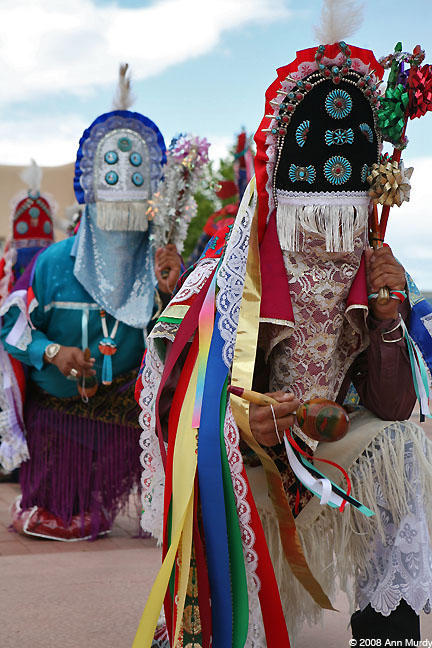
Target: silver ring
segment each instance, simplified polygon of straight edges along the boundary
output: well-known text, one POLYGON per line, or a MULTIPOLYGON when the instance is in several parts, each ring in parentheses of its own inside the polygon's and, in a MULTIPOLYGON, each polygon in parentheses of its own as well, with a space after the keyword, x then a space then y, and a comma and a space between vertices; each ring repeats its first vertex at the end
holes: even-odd
POLYGON ((71 378, 76 378, 78 375, 78 371, 74 368, 71 369, 69 374, 71 378))

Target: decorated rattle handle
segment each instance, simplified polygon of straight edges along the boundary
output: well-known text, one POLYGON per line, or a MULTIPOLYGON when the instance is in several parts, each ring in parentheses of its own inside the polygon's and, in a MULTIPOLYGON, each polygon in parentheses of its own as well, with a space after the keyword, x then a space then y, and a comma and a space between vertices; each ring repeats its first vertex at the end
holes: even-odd
MULTIPOLYGON (((228 392, 250 402, 261 406, 265 406, 276 405, 281 404, 277 400, 270 396, 261 393, 230 385, 228 387, 228 392)), ((301 407, 301 405, 295 413, 296 417, 299 411, 301 407)))
POLYGON ((230 385, 228 387, 228 392, 250 402, 263 406, 278 405, 279 403, 276 399, 261 393, 230 385))

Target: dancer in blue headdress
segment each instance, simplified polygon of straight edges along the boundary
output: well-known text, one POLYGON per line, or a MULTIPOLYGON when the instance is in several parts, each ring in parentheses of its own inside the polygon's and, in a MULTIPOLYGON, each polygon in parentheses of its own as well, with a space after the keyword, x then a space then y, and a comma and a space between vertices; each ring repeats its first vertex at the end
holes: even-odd
POLYGON ((140 485, 140 462, 136 451, 139 435, 133 388, 137 369, 145 347, 146 332, 155 308, 155 289, 166 304, 180 272, 180 260, 173 245, 158 250, 155 257, 147 215, 148 203, 161 177, 165 158, 165 142, 156 124, 142 114, 128 111, 131 104, 125 65, 120 74, 120 101, 113 111, 99 116, 83 134, 78 150, 74 182, 77 200, 86 206, 77 235, 57 243, 42 253, 24 275, 3 307, 2 341, 6 350, 28 367, 29 380, 24 415, 30 459, 21 465, 22 498, 14 510, 14 527, 21 532, 61 540, 93 538, 109 530, 118 511, 128 500, 131 489, 140 485), (163 280, 159 267, 169 271, 163 280))

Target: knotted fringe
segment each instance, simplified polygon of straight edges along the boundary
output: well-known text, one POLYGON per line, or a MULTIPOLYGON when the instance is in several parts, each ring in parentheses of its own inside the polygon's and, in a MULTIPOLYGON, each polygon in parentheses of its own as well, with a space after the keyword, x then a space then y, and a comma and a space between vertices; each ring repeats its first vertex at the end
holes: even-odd
POLYGON ((97 218, 96 222, 98 227, 103 230, 112 231, 147 231, 148 227, 148 219, 146 214, 148 207, 147 202, 104 202, 96 202, 97 210, 97 218))
MULTIPOLYGON (((382 429, 348 471, 355 497, 371 509, 377 511, 376 492, 387 502, 397 528, 404 515, 410 513, 409 500, 414 491, 412 481, 413 475, 407 475, 404 468, 406 454, 413 456, 414 476, 419 476, 420 491, 424 502, 428 526, 432 530, 432 510, 427 504, 432 499, 432 443, 426 439, 422 429, 409 422, 399 423, 395 422, 382 429)), ((379 514, 369 518, 360 514, 352 507, 348 507, 343 514, 324 505, 314 522, 297 528, 304 550, 305 555, 312 572, 330 598, 335 596, 338 580, 340 589, 347 594, 353 612, 355 603, 350 586, 367 564, 371 539, 378 534, 384 539, 384 527, 379 514)), ((270 507, 258 507, 276 574, 291 638, 299 631, 304 621, 313 626, 321 620, 322 611, 293 576, 289 567, 284 559, 275 515, 270 507)))
POLYGON ((322 235, 326 241, 326 252, 346 252, 354 250, 354 232, 365 228, 368 220, 368 208, 366 204, 348 205, 310 205, 288 204, 279 200, 277 208, 277 228, 281 249, 289 251, 300 251, 302 246, 300 234, 304 232, 322 235))

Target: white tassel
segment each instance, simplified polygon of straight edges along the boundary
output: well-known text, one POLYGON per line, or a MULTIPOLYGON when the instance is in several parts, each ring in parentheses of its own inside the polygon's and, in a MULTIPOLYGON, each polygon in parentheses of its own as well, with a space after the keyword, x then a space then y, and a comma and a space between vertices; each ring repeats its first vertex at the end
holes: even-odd
POLYGON ((326 252, 346 252, 354 250, 354 232, 365 228, 368 220, 368 210, 366 205, 296 205, 279 202, 276 213, 278 237, 282 249, 289 251, 299 251, 302 247, 300 241, 300 235, 310 233, 321 235, 325 240, 326 252))
POLYGON ((116 91, 113 102, 113 110, 128 110, 133 104, 135 99, 131 91, 131 78, 126 75, 129 67, 127 63, 120 64, 118 85, 116 91))
POLYGON ((31 159, 30 165, 21 171, 20 177, 27 186, 32 193, 36 193, 40 191, 43 173, 41 168, 37 164, 34 159, 31 159))
POLYGON ((324 0, 321 13, 321 24, 314 27, 314 34, 319 44, 331 44, 345 40, 357 31, 361 25, 363 20, 363 4, 353 0, 324 0))
POLYGON ((96 223, 99 228, 106 231, 140 231, 145 232, 148 228, 148 218, 147 216, 148 202, 140 202, 136 203, 132 202, 97 202, 97 218, 96 223))

